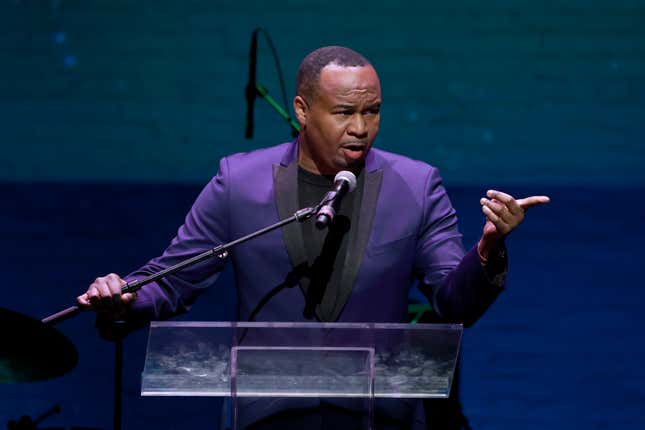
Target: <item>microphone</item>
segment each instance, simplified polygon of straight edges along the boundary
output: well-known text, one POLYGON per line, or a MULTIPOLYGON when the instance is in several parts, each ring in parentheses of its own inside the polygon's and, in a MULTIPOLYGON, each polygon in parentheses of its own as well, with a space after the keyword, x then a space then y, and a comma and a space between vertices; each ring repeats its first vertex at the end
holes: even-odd
POLYGON ((328 226, 333 220, 337 211, 339 210, 342 199, 348 193, 354 191, 357 184, 357 180, 354 174, 349 171, 339 171, 334 178, 334 189, 326 194, 321 203, 321 207, 317 211, 315 224, 318 229, 322 229, 328 226))
POLYGON ((249 54, 249 78, 245 90, 245 95, 247 103, 247 110, 245 132, 245 137, 250 140, 253 136, 254 122, 254 103, 257 95, 256 84, 257 45, 257 40, 258 28, 252 33, 252 37, 249 54))

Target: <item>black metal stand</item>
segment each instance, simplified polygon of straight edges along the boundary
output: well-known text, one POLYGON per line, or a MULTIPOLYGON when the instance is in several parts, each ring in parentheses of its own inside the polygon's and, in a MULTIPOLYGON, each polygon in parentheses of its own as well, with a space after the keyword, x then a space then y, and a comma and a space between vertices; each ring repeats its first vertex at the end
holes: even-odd
POLYGON ((125 321, 113 321, 114 329, 116 333, 116 337, 114 340, 115 347, 114 354, 114 391, 113 400, 114 404, 113 421, 113 430, 121 430, 122 426, 122 394, 123 372, 123 340, 127 334, 127 330, 125 330, 125 321))
MULTIPOLYGON (((122 287, 122 293, 135 292, 144 286, 188 267, 215 256, 225 258, 232 247, 296 221, 303 222, 311 218, 325 202, 324 200, 320 205, 299 210, 291 217, 225 244, 219 245, 211 249, 143 279, 130 282, 122 287)), ((103 321, 99 319, 97 323, 103 337, 115 343, 114 358, 114 396, 113 426, 114 430, 122 430, 122 400, 123 356, 123 340, 129 331, 125 322, 109 320, 103 321)), ((70 318, 80 313, 82 309, 78 306, 72 306, 60 312, 51 315, 43 319, 43 323, 52 325, 70 318)))
POLYGON ((57 404, 39 416, 34 420, 27 416, 22 416, 19 421, 11 420, 7 423, 7 430, 36 430, 39 423, 43 421, 50 416, 61 412, 61 408, 59 404, 57 404))
POLYGON ((297 136, 300 130, 299 124, 291 117, 287 111, 283 108, 268 94, 268 90, 262 85, 256 81, 255 88, 257 95, 261 96, 264 100, 268 102, 271 107, 279 114, 281 118, 289 124, 292 130, 293 137, 297 136))
POLYGON ((253 103, 256 96, 260 96, 271 105, 274 109, 290 126, 293 138, 297 136, 300 130, 299 124, 290 116, 287 100, 282 70, 278 56, 277 51, 269 34, 264 28, 258 27, 252 32, 251 41, 249 52, 249 81, 245 88, 245 95, 247 102, 247 120, 245 133, 245 137, 250 140, 253 136, 253 103), (268 90, 256 80, 257 64, 258 38, 258 34, 263 34, 270 49, 274 59, 281 90, 283 102, 283 106, 281 106, 268 94, 268 90))
MULTIPOLYGON (((228 243, 220 245, 202 253, 140 280, 135 280, 126 284, 122 288, 122 293, 128 293, 137 291, 145 285, 156 281, 186 268, 215 256, 225 258, 228 254, 228 250, 233 247, 296 221, 303 222, 312 217, 319 210, 319 206, 305 208, 298 211, 292 216, 262 229, 228 243)), ((83 309, 78 306, 73 306, 46 317, 42 319, 42 323, 53 325, 78 315, 83 309)))

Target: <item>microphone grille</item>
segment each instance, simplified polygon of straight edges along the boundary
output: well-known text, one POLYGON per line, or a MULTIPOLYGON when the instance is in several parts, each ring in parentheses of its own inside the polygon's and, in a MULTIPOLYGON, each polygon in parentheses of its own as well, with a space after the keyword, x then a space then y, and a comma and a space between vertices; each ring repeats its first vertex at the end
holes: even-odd
POLYGON ((357 181, 356 177, 352 172, 348 171, 341 171, 336 174, 336 175, 334 179, 334 182, 341 180, 348 182, 349 188, 349 192, 353 192, 355 189, 357 185, 357 181))

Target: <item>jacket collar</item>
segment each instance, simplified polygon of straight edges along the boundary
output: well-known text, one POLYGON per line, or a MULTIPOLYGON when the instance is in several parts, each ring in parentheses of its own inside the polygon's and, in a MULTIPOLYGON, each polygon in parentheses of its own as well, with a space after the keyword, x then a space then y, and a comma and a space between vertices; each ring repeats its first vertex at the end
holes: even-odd
MULTIPOLYGON (((381 167, 382 159, 378 152, 370 150, 366 158, 364 174, 362 199, 360 205, 360 213, 354 219, 360 220, 352 230, 340 282, 340 296, 332 315, 328 317, 327 321, 337 321, 356 283, 364 252, 368 242, 376 212, 383 174, 381 167)), ((277 209, 280 219, 285 219, 293 215, 299 208, 297 184, 299 138, 289 144, 280 164, 273 165, 274 192, 277 209)), ((292 223, 282 227, 283 239, 293 268, 300 268, 307 265, 307 256, 301 226, 297 223, 292 223)), ((306 297, 309 281, 303 277, 300 281, 300 286, 306 297)))

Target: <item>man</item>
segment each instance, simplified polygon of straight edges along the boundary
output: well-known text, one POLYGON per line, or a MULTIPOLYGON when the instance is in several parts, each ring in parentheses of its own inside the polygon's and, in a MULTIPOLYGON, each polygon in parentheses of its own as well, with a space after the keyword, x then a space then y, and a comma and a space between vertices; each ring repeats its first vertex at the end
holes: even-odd
MULTIPOLYGON (((504 238, 521 223, 527 208, 549 201, 544 195, 518 199, 491 189, 480 202, 487 220, 479 244, 464 254, 455 214, 435 167, 398 155, 371 148, 380 127, 381 85, 374 67, 362 55, 341 46, 319 48, 307 56, 300 65, 293 107, 302 130, 294 142, 221 159, 219 172, 203 190, 165 253, 128 276, 126 280, 139 279, 199 253, 292 215, 297 209, 318 203, 333 181, 333 175, 342 170, 351 170, 359 178, 356 190, 346 198, 330 229, 319 231, 310 223, 291 225, 234 248, 229 255, 235 270, 240 320, 285 321, 402 322, 406 319, 408 289, 415 281, 444 321, 474 324, 503 289, 506 269, 504 238)), ((213 283, 224 262, 213 260, 190 268, 141 289, 138 296, 119 292, 125 281, 113 273, 96 279, 78 299, 80 306, 112 311, 116 299, 117 311, 125 311, 126 318, 162 319, 187 310, 201 291, 213 283)), ((273 422, 265 417, 281 409, 263 409, 256 405, 254 411, 248 411, 246 423, 256 422, 256 428, 295 428, 311 421, 290 417, 273 422)), ((410 425, 412 410, 402 403, 387 411, 392 429, 410 425)), ((338 412, 326 410, 324 419, 338 412)))

